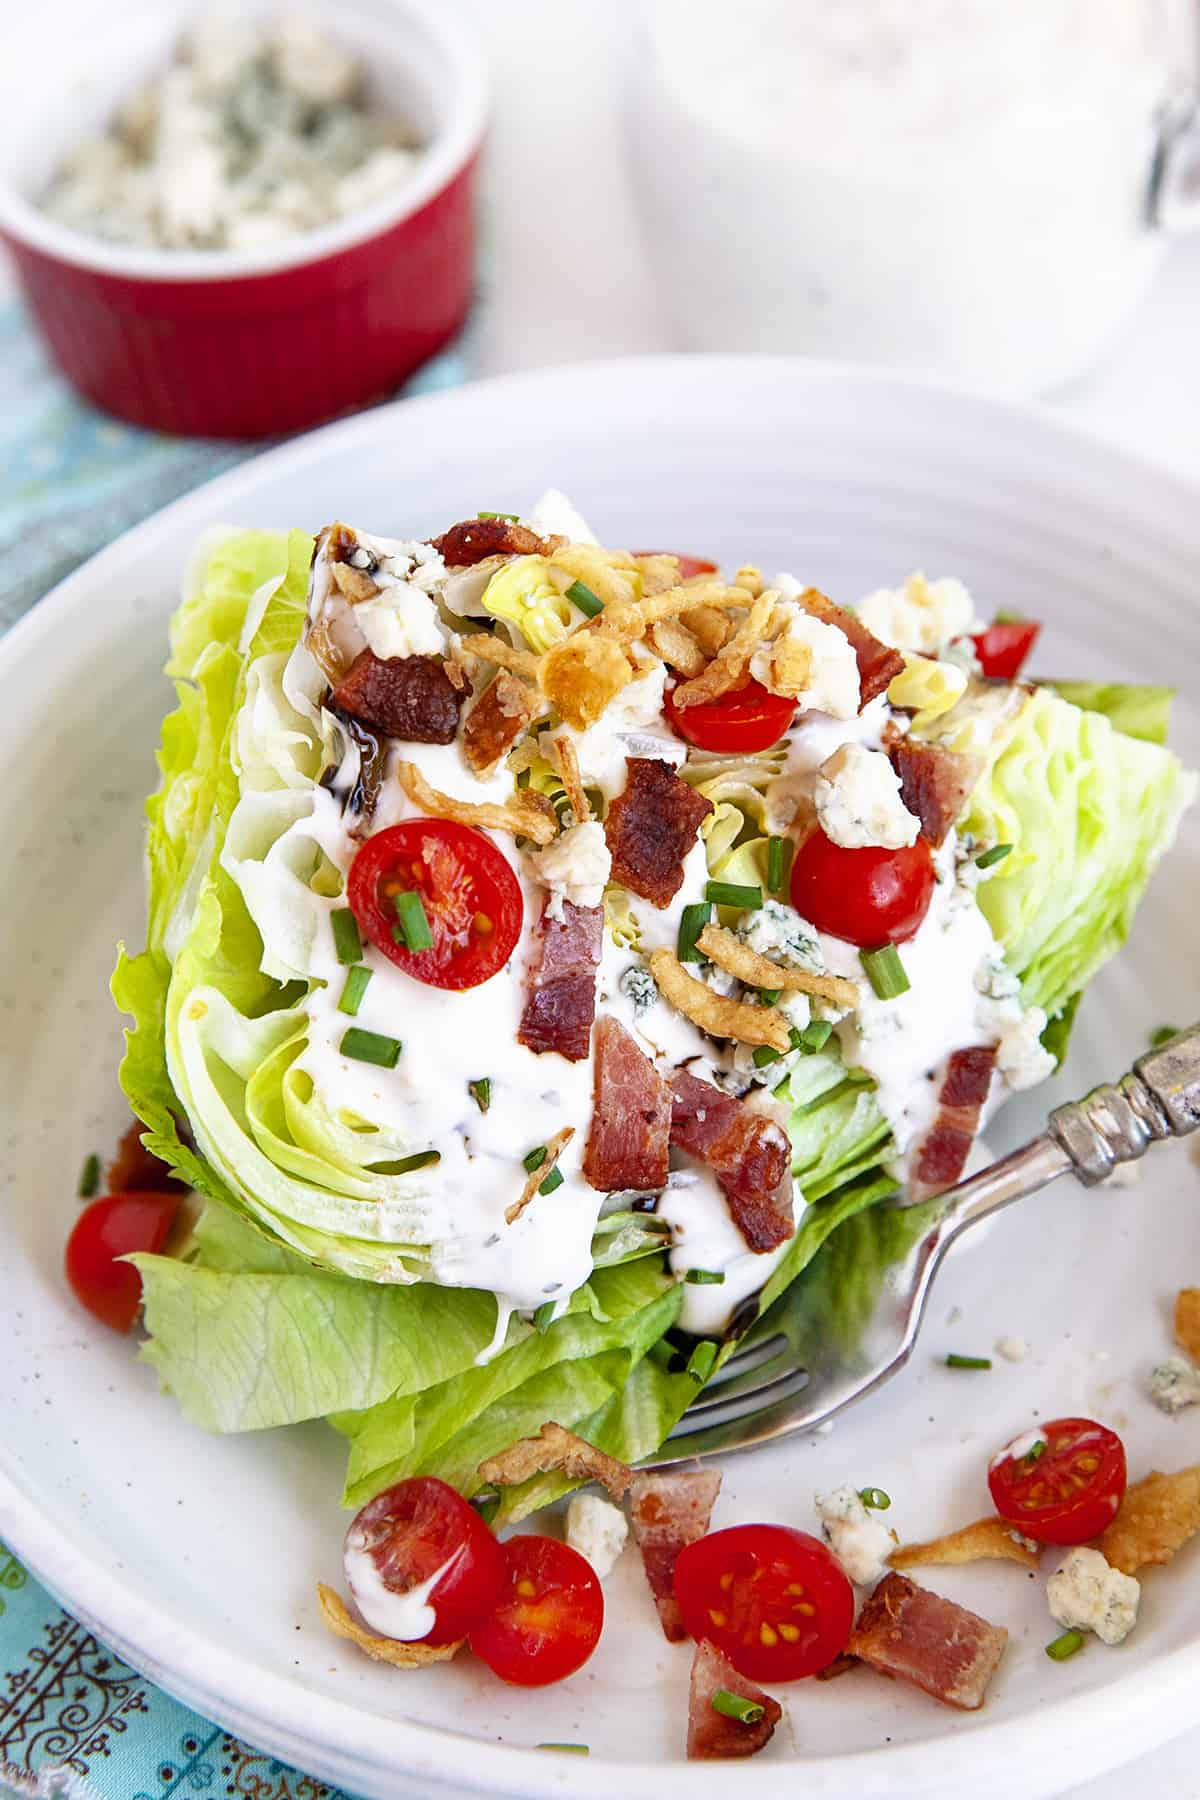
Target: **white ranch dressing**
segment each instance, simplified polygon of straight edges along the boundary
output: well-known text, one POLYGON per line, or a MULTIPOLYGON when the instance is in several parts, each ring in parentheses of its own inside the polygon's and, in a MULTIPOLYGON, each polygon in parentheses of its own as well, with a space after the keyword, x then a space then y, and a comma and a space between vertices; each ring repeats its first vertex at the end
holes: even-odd
MULTIPOLYGON (((679 1166, 673 1169, 655 1210, 658 1217, 666 1219, 672 1227, 672 1246, 669 1257, 672 1272, 682 1281, 690 1269, 723 1274, 721 1284, 685 1284, 679 1323, 684 1330, 699 1335, 719 1334, 743 1301, 760 1290, 787 1251, 791 1240, 771 1252, 751 1253, 733 1220, 726 1198, 711 1171, 694 1159, 675 1154, 679 1166)), ((798 1187, 793 1194, 798 1223, 805 1204, 798 1187)))
POLYGON ((1033 1453, 1039 1445, 1045 1446, 1046 1440, 1044 1431, 1034 1428, 1017 1437, 1001 1449, 990 1461, 989 1468, 994 1470, 1005 1460, 1011 1459, 1015 1462, 1019 1462, 1033 1453))
POLYGON ((400 1594, 385 1583, 360 1529, 352 1526, 346 1538, 343 1560, 346 1579, 360 1613, 370 1628, 385 1637, 402 1642, 419 1642, 427 1638, 437 1624, 437 1609, 430 1603, 430 1597, 441 1580, 457 1565, 463 1554, 462 1546, 455 1549, 447 1560, 426 1580, 400 1594))

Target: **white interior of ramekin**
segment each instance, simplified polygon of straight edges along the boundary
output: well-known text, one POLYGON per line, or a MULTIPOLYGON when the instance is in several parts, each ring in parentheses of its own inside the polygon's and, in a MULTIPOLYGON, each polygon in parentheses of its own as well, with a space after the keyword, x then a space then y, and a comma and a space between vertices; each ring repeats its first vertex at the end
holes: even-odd
POLYGON ((225 280, 300 266, 369 240, 415 212, 450 182, 477 149, 484 129, 486 89, 482 55, 475 37, 444 0, 241 0, 238 12, 261 15, 296 9, 318 21, 363 60, 371 101, 409 120, 427 146, 413 175, 394 194, 333 224, 249 251, 161 250, 113 244, 64 227, 42 213, 34 202, 64 150, 98 129, 133 88, 169 61, 175 41, 189 19, 212 8, 196 0, 26 0, 26 17, 5 19, 5 51, 0 60, 0 230, 67 263, 138 280, 225 280))

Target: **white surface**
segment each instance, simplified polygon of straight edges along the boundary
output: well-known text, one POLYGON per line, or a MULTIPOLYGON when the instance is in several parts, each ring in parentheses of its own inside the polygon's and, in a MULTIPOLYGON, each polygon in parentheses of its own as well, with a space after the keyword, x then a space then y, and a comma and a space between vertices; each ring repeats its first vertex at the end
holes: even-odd
MULTIPOLYGON (((321 1427, 240 1440, 209 1440, 186 1427, 124 1342, 90 1326, 65 1293, 59 1266, 82 1153, 112 1137, 122 1114, 111 1075, 118 1034, 104 989, 114 937, 138 932, 137 842, 164 686, 158 676, 166 611, 189 541, 213 520, 314 526, 336 514, 389 533, 426 532, 481 497, 516 508, 553 478, 575 494, 607 541, 653 535, 724 558, 798 567, 836 594, 861 592, 919 560, 964 574, 986 611, 1003 602, 1047 617, 1043 667, 1164 679, 1196 662, 1200 625, 1188 602, 1200 555, 1197 492, 1035 418, 912 384, 768 362, 683 360, 484 385, 354 419, 247 466, 159 516, 74 576, 0 646, 5 766, 22 771, 0 796, 7 873, 0 924, 0 1008, 13 1018, 0 1055, 10 1126, 0 1224, 7 1310, 0 1326, 0 1532, 72 1609, 153 1678, 267 1748, 365 1795, 429 1794, 437 1772, 502 1793, 658 1796, 683 1738, 687 1653, 664 1644, 634 1556, 610 1578, 610 1625, 593 1663, 561 1687, 529 1695, 498 1687, 470 1661, 401 1678, 320 1635, 311 1583, 337 1574, 339 1447, 321 1427), (591 1743, 586 1762, 517 1749, 548 1739, 591 1743)), ((885 1486, 904 1536, 929 1535, 984 1511, 986 1457, 1039 1413, 1099 1412, 1125 1434, 1134 1471, 1196 1460, 1195 1428, 1149 1406, 1139 1380, 1165 1347, 1170 1293, 1200 1262, 1195 1162, 1182 1145, 1156 1152, 1138 1189, 1088 1194, 1064 1186, 995 1222, 985 1256, 962 1251, 938 1288, 926 1342, 907 1376, 821 1437, 728 1461, 717 1523, 763 1515, 812 1526, 811 1493, 847 1482, 885 1486), (985 1348, 1003 1331, 1028 1338, 1030 1358, 979 1377, 945 1370, 938 1353, 985 1348)), ((1014 1733, 1025 1800, 1150 1748, 1189 1717, 1200 1669, 1200 1606, 1194 1545, 1177 1571, 1150 1574, 1139 1631, 1124 1648, 1048 1665, 1045 1596, 1012 1565, 939 1572, 935 1587, 1008 1624, 1014 1641, 983 1716, 964 1719, 869 1674, 784 1690, 787 1723, 753 1769, 671 1766, 670 1791, 697 1800, 738 1792, 872 1796, 1011 1796, 1014 1733)), ((1200 849, 1194 820, 1170 870, 1152 889, 1135 945, 1089 992, 1059 1097, 1117 1069, 1156 1023, 1197 1011, 1189 957, 1200 849)), ((993 1134, 999 1149, 1041 1118, 1047 1092, 1018 1101, 993 1134)), ((1179 707, 1179 746, 1200 757, 1195 697, 1179 707)))

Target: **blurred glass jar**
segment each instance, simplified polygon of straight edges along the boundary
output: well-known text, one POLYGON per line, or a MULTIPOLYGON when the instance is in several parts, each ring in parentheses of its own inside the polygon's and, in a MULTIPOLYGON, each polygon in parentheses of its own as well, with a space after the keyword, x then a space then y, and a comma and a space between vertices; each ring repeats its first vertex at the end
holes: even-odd
MULTIPOLYGON (((1195 148, 1186 97, 1193 0, 758 0, 651 0, 635 65, 632 117, 637 176, 663 302, 689 347, 803 352, 935 372, 1002 389, 1031 392, 1057 385, 1085 367, 1142 296, 1161 250, 1158 197, 1176 158, 1195 148)), ((1172 228, 1179 229, 1194 209, 1175 204, 1172 228)))

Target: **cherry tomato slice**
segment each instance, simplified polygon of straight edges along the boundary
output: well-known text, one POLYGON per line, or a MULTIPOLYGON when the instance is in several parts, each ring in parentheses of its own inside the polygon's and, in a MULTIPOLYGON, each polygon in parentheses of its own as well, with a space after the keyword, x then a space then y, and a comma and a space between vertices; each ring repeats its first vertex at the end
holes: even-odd
MULTIPOLYGON (((400 1597, 445 1570, 424 1598, 436 1619, 422 1635, 401 1639, 438 1645, 461 1640, 494 1606, 504 1578, 503 1549, 479 1515, 450 1485, 434 1477, 415 1477, 386 1489, 360 1510, 347 1531, 344 1548, 344 1568, 348 1584, 368 1624, 383 1635, 394 1636, 395 1606, 379 1593, 379 1586, 400 1597)), ((412 1614, 419 1621, 419 1607, 412 1614)))
POLYGON ((1032 649, 1041 629, 1040 623, 1032 620, 996 621, 973 637, 975 652, 981 664, 984 676, 996 679, 1015 680, 1032 649))
POLYGON ((775 695, 752 678, 744 686, 734 689, 714 700, 683 708, 675 707, 672 689, 664 697, 664 714, 677 735, 700 748, 717 752, 757 752, 777 743, 791 725, 797 703, 787 697, 775 695))
POLYGON ((816 829, 795 849, 790 882, 791 905, 820 930, 865 948, 911 939, 927 913, 935 885, 933 856, 925 839, 919 837, 912 846, 895 850, 873 848, 847 849, 833 843, 822 831, 816 829))
POLYGON ((702 574, 716 573, 718 565, 710 560, 675 552, 641 551, 632 553, 636 556, 647 556, 663 554, 675 555, 679 564, 680 580, 688 580, 702 574))
POLYGON ((748 1524, 715 1531, 683 1548, 674 1571, 674 1593, 690 1636, 711 1641, 741 1674, 754 1681, 772 1682, 796 1680, 816 1673, 844 1651, 854 1622, 854 1593, 848 1578, 828 1547, 810 1534, 779 1525, 748 1524))
POLYGON ((1033 1443, 1027 1452, 1014 1458, 1006 1447, 990 1464, 988 1479, 992 1500, 1000 1516, 1037 1541, 1058 1545, 1080 1545, 1101 1534, 1117 1515, 1126 1487, 1126 1457, 1120 1437, 1103 1425, 1085 1418, 1064 1418, 1037 1428, 1036 1439, 1046 1446, 1040 1453, 1033 1443))
POLYGON ((600 1637, 605 1608, 599 1581, 587 1560, 566 1544, 544 1536, 528 1535, 513 1538, 501 1545, 506 1565, 505 1581, 493 1613, 470 1633, 471 1648, 503 1681, 520 1686, 543 1686, 565 1678, 586 1663, 600 1637))
POLYGON ((519 939, 523 920, 523 900, 516 875, 496 845, 479 831, 452 821, 413 818, 370 837, 356 855, 348 877, 347 900, 364 935, 391 960, 420 981, 442 988, 464 990, 483 984, 506 963, 519 939), (431 949, 411 952, 402 941, 394 898, 405 890, 419 892, 434 941, 431 949))
POLYGON ((131 1329, 142 1301, 142 1280, 135 1266, 115 1259, 136 1252, 162 1252, 182 1202, 182 1192, 162 1193, 140 1191, 112 1195, 92 1201, 80 1214, 68 1238, 64 1259, 67 1280, 79 1301, 94 1316, 119 1333, 131 1329))

